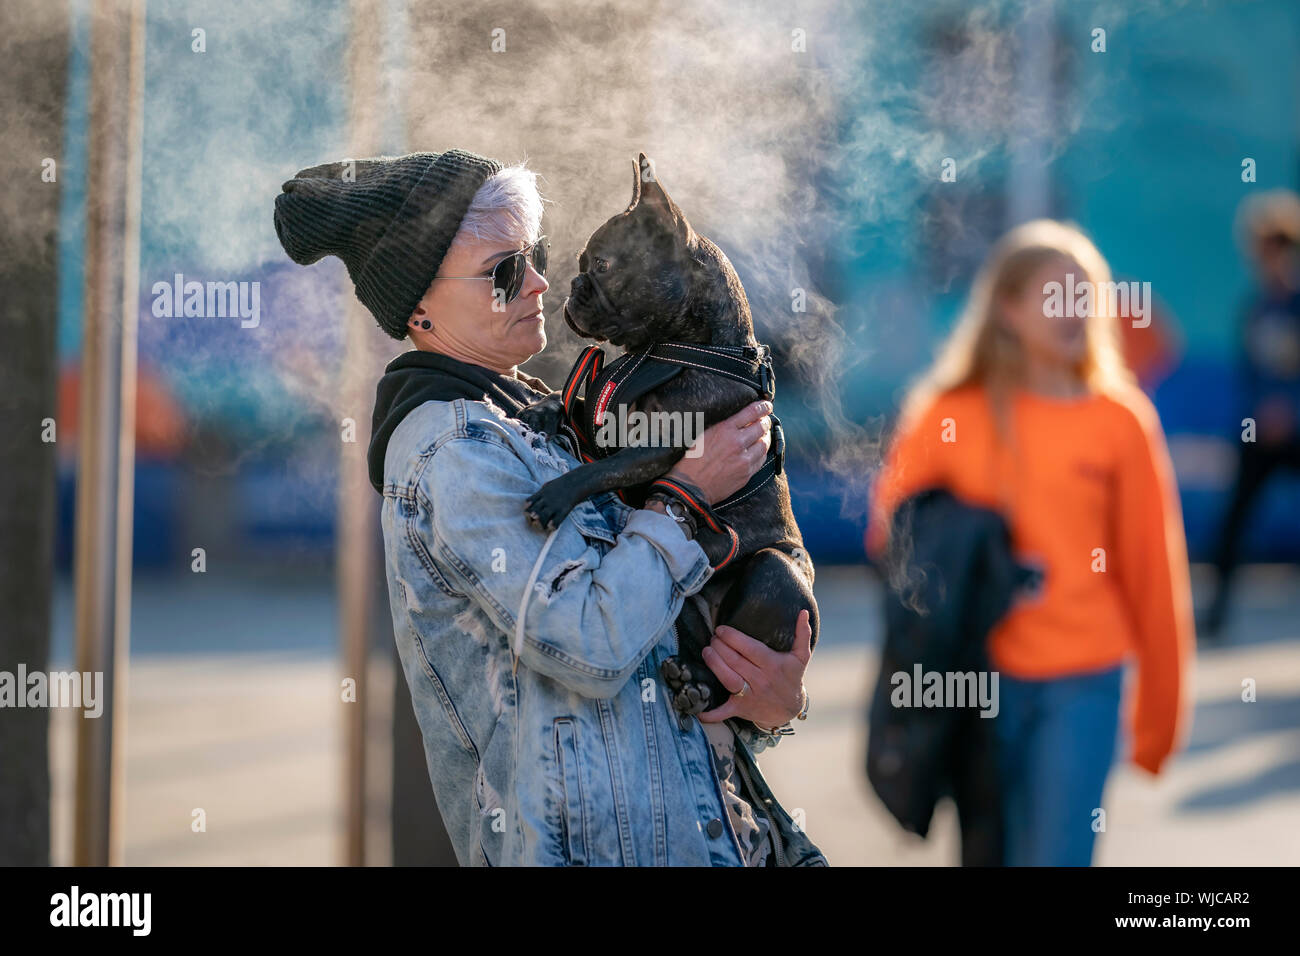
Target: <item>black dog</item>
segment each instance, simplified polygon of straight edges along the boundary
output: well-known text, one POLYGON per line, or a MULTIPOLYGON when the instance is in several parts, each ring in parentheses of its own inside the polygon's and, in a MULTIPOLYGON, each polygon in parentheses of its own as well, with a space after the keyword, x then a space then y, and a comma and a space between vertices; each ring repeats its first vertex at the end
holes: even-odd
MULTIPOLYGON (((757 347, 748 302, 736 272, 720 249, 693 229, 653 175, 644 153, 635 166, 631 205, 593 232, 578 260, 580 269, 563 308, 566 322, 578 335, 612 343, 631 353, 662 342, 757 347)), ((820 625, 813 590, 814 569, 793 516, 786 477, 780 472, 721 515, 739 536, 739 550, 684 607, 678 619, 679 655, 664 662, 662 672, 680 714, 695 714, 722 703, 729 694, 700 657, 717 624, 727 624, 783 653, 793 647, 798 611, 808 608, 814 644, 820 625)), ((528 517, 545 529, 554 528, 578 503, 595 494, 619 488, 633 506, 644 505, 648 484, 668 471, 683 455, 686 441, 675 446, 631 446, 581 466, 545 484, 526 504, 528 517)), ((635 409, 644 413, 673 412, 684 417, 702 411, 706 428, 728 417, 760 395, 754 387, 706 370, 688 367, 635 401, 635 409)), ((520 417, 533 429, 556 435, 564 415, 562 395, 557 392, 526 410, 520 417)), ((730 536, 710 531, 701 521, 698 539, 715 568, 733 547, 730 536)))

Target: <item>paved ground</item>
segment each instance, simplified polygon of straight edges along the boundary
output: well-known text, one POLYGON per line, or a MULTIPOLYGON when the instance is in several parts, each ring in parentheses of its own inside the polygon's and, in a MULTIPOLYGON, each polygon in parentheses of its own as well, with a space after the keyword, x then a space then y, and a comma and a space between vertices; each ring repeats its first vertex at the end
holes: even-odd
MULTIPOLYGON (((182 585, 146 580, 137 582, 127 748, 127 862, 131 864, 331 864, 341 861, 340 743, 343 708, 334 645, 331 581, 281 588, 267 582, 182 585), (207 832, 192 831, 194 809, 204 810, 207 832)), ((1242 578, 1242 606, 1223 645, 1198 651, 1195 724, 1189 748, 1159 779, 1125 767, 1113 773, 1106 797, 1110 826, 1099 842, 1098 862, 1105 865, 1300 864, 1300 596, 1300 576, 1287 569, 1254 569, 1242 578), (1258 701, 1240 700, 1243 678, 1257 681, 1258 701)), ((803 809, 810 834, 835 865, 946 865, 956 861, 954 819, 942 806, 929 842, 899 831, 868 789, 861 770, 865 739, 864 702, 876 668, 878 586, 863 568, 823 568, 817 584, 825 628, 807 680, 814 704, 805 727, 762 758, 763 770, 786 807, 803 809)), ((52 734, 55 862, 70 859, 73 713, 55 710, 52 734)), ((384 861, 385 733, 375 736, 370 775, 375 813, 370 830, 378 864, 384 861)), ((69 602, 64 588, 56 612, 56 668, 68 645, 69 602)), ((386 701, 391 672, 379 662, 372 700, 386 701)), ((383 727, 383 703, 373 713, 383 727)))
MULTIPOLYGON (((1105 798, 1109 829, 1099 837, 1097 863, 1104 865, 1300 865, 1300 639, 1300 607, 1290 575, 1254 575, 1248 589, 1252 607, 1239 615, 1223 647, 1199 649, 1196 677, 1196 709, 1189 748, 1157 778, 1128 765, 1113 772, 1105 798), (1256 680, 1258 701, 1241 702, 1242 679, 1256 680)), ((861 767, 867 731, 862 715, 867 688, 874 685, 876 666, 874 643, 832 640, 816 652, 807 684, 815 702, 805 729, 762 758, 763 771, 784 805, 806 810, 808 832, 834 864, 941 865, 957 861, 956 826, 950 804, 943 806, 929 840, 923 841, 895 826, 867 786, 861 767)), ((837 571, 828 591, 836 605, 859 572, 837 571)))

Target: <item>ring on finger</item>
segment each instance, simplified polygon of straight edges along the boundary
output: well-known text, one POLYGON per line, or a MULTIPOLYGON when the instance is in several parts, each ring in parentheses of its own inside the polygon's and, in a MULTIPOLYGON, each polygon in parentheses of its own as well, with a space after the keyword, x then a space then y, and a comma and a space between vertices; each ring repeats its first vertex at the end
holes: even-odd
POLYGON ((743 697, 750 691, 750 686, 746 679, 742 678, 742 687, 734 696, 739 697, 743 697))

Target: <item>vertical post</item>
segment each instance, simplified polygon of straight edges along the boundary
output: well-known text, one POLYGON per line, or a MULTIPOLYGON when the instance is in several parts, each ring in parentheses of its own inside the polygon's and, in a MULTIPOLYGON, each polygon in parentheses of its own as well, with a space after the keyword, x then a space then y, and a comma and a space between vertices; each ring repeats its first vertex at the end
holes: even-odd
MULTIPOLYGON (((349 289, 345 297, 345 345, 340 373, 340 406, 355 422, 355 443, 341 443, 336 523, 337 575, 342 652, 345 676, 355 679, 356 702, 344 709, 344 864, 362 867, 366 858, 366 715, 369 705, 368 659, 374 596, 374 564, 381 559, 375 544, 378 533, 378 501, 368 479, 366 460, 377 355, 374 320, 349 289)), ((380 118, 383 114, 382 81, 381 4, 375 0, 353 0, 349 63, 351 101, 349 109, 351 158, 373 156, 378 146, 380 118)))
MULTIPOLYGON (((387 644, 393 679, 390 689, 390 767, 389 843, 392 866, 456 866, 458 861, 438 808, 431 783, 421 730, 415 715, 411 695, 396 643, 390 635, 387 644)), ((401 37, 420 36, 438 14, 415 5, 408 9, 405 0, 388 0, 395 13, 389 32, 401 37)), ((404 85, 393 90, 394 102, 388 114, 398 136, 404 143, 414 140, 419 105, 405 95, 407 91, 404 85)), ((404 69, 406 52, 395 45, 398 66, 404 69)), ((442 142, 444 146, 458 145, 454 139, 442 142)))
MULTIPOLYGON (((49 662, 55 537, 57 392, 58 240, 67 152, 63 139, 71 45, 68 5, 31 0, 9 0, 0 7, 0 114, 6 117, 6 138, 15 145, 0 154, 0 181, 8 184, 5 216, 0 229, 0 381, 6 385, 0 420, 0 606, 6 610, 0 633, 0 672, 15 673, 24 664, 30 672, 45 670, 49 662)), ((51 845, 50 708, 0 709, 0 867, 49 866, 51 845)), ((28 689, 19 683, 19 699, 28 689)))
POLYGON ((75 581, 78 671, 103 674, 104 704, 100 719, 77 721, 77 776, 75 802, 74 864, 79 865, 121 865, 123 852, 125 707, 129 642, 134 466, 134 434, 138 298, 141 102, 143 94, 145 1, 98 0, 92 7, 90 124, 88 158, 85 303, 79 420, 81 424, 76 508, 75 581))
POLYGON ((1050 1, 1031 7, 1015 29, 1015 41, 1018 53, 1014 100, 1021 112, 1014 119, 1014 134, 1009 181, 1006 227, 1011 228, 1021 223, 1051 214, 1051 185, 1047 166, 1049 155, 1047 143, 1054 134, 1057 99, 1053 75, 1053 63, 1055 56, 1055 11, 1050 1))

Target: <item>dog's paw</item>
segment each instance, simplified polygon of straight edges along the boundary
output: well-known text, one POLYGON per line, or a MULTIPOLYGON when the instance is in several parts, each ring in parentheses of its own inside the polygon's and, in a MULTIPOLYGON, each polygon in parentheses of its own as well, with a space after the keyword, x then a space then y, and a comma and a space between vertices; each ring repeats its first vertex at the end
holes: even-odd
POLYGON ((525 514, 532 524, 547 532, 555 530, 576 505, 562 489, 553 487, 554 482, 548 482, 528 499, 525 504, 525 514))
POLYGON ((558 434, 564 418, 564 409, 562 399, 558 392, 534 403, 521 411, 516 418, 531 430, 552 437, 558 434))
POLYGON ((661 666, 661 674, 672 695, 673 708, 681 715, 698 715, 712 706, 712 692, 708 684, 704 682, 703 675, 697 672, 692 665, 675 656, 666 659, 661 666))

